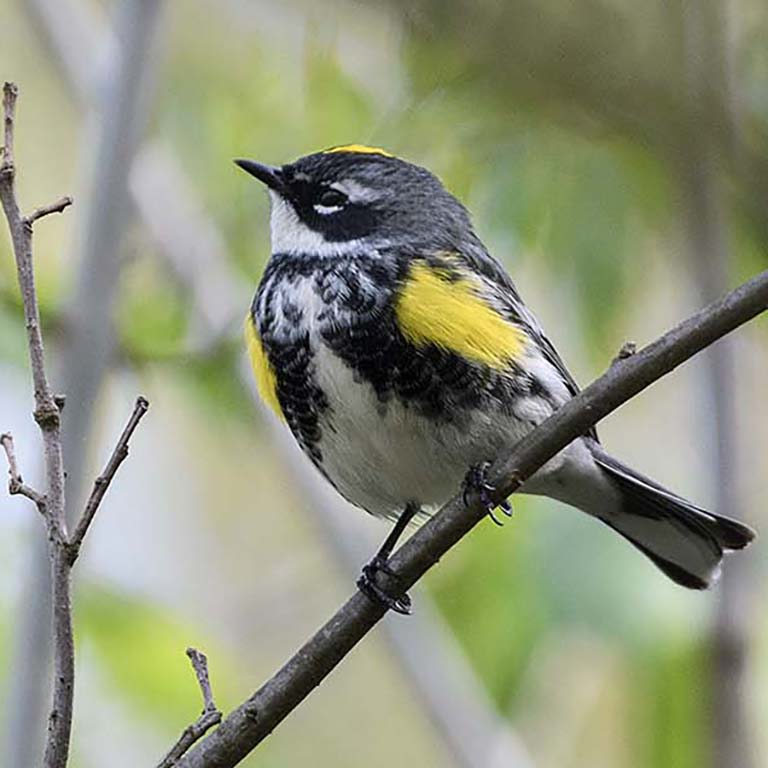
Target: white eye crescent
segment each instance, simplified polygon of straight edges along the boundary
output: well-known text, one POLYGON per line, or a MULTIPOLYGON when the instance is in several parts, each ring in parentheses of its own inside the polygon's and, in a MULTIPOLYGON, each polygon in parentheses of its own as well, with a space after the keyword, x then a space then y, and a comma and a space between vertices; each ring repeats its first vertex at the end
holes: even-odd
POLYGON ((329 215, 339 211, 345 206, 348 201, 348 196, 342 191, 334 186, 330 186, 321 190, 313 207, 316 212, 321 215, 329 215))
POLYGON ((321 215, 329 215, 339 211, 344 207, 341 205, 323 205, 318 203, 318 204, 313 205, 314 210, 321 215))

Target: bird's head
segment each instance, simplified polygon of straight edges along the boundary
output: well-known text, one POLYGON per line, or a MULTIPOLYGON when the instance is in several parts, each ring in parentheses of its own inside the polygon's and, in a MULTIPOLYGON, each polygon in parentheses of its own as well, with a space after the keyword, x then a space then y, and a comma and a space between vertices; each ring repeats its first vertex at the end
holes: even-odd
POLYGON ((292 163, 277 168, 249 160, 235 160, 236 164, 266 185, 271 197, 271 233, 273 253, 290 253, 323 256, 395 246, 441 250, 459 248, 466 239, 474 237, 466 209, 444 187, 438 178, 424 168, 398 158, 384 150, 360 145, 349 145, 330 149, 303 157, 292 163))

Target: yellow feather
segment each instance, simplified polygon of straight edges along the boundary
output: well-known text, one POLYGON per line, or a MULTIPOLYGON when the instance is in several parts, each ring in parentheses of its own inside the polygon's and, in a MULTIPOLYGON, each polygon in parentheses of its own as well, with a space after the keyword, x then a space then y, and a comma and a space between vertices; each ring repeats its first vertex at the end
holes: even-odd
POLYGON ((333 147, 323 151, 323 154, 338 153, 353 153, 376 154, 388 157, 394 157, 394 155, 381 148, 373 147, 357 144, 352 144, 343 146, 333 147))
POLYGON ((275 373, 264 350, 251 313, 249 312, 245 322, 244 330, 247 347, 254 373, 259 394, 263 400, 279 417, 283 418, 282 412, 277 395, 277 386, 275 373))
POLYGON ((412 343, 418 346, 433 344, 445 350, 496 369, 503 369, 522 354, 526 340, 524 332, 507 321, 480 297, 478 281, 472 277, 452 277, 449 271, 433 268, 423 263, 414 263, 396 305, 396 318, 402 333, 412 343))

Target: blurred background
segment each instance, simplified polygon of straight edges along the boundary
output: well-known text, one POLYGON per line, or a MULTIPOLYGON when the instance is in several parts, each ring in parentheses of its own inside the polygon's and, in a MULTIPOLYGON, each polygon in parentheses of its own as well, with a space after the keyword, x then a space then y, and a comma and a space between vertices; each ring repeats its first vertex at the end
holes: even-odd
MULTIPOLYGON (((74 509, 105 459, 139 391, 153 403, 95 525, 77 571, 78 672, 73 767, 152 766, 199 711, 199 695, 183 649, 192 644, 208 652, 217 702, 225 712, 253 690, 348 596, 360 566, 386 534, 386 526, 346 506, 327 490, 254 398, 240 337, 241 322, 269 253, 267 195, 230 161, 240 155, 278 164, 329 145, 369 142, 433 169, 473 212, 478 232, 507 267, 582 384, 601 374, 626 339, 646 343, 713 297, 768 265, 768 6, 761 0, 584 0, 423 0, 379 2, 284 0, 2 0, 0 76, 21 86, 16 146, 21 200, 27 210, 71 192, 76 207, 37 226, 35 256, 47 345, 57 391, 64 392, 69 497, 74 509)), ((677 588, 610 530, 554 502, 519 497, 514 519, 501 530, 485 522, 435 568, 417 592, 414 618, 389 617, 244 765, 255 766, 455 766, 459 768, 757 768, 768 764, 767 536, 727 564, 721 585, 704 595, 677 588)), ((600 427, 611 451, 690 499, 768 530, 768 322, 762 317, 629 403, 600 427)), ((48 701, 46 570, 42 527, 29 502, 0 495, 0 766, 22 768, 37 764, 48 701)), ((26 477, 41 470, 20 304, 8 237, 0 235, 0 429, 13 431, 26 477)))

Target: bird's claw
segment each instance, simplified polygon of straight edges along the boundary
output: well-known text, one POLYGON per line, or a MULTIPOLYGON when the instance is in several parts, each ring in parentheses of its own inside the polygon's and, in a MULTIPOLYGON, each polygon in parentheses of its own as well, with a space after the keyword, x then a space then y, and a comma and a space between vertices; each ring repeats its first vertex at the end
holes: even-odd
POLYGON ((397 579, 397 575, 390 567, 388 561, 384 558, 377 556, 362 568, 362 572, 357 582, 357 588, 373 602, 383 604, 386 608, 402 615, 410 615, 412 607, 410 596, 405 592, 398 596, 393 596, 379 586, 376 580, 377 571, 397 579))
POLYGON ((463 485, 463 501, 466 507, 470 502, 470 494, 475 493, 490 519, 498 526, 503 526, 503 522, 497 517, 494 510, 499 507, 507 518, 513 515, 513 508, 507 499, 495 505, 490 495, 497 489, 488 480, 488 471, 492 463, 486 461, 472 466, 466 474, 463 485))

